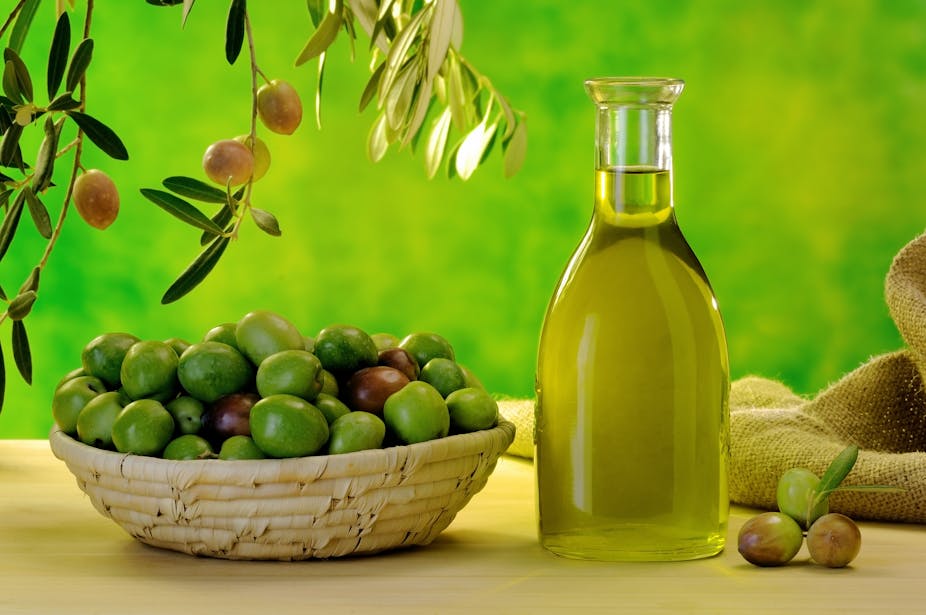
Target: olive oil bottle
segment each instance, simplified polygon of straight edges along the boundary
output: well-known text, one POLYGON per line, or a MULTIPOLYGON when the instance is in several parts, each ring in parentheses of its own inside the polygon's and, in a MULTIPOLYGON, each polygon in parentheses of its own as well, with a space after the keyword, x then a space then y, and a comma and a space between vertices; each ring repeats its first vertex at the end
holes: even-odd
POLYGON ((559 555, 585 559, 654 561, 694 559, 718 554, 724 547, 729 504, 727 486, 729 370, 725 335, 717 301, 702 267, 678 227, 673 207, 671 133, 671 109, 684 84, 679 79, 611 79, 588 80, 585 87, 598 107, 595 203, 590 225, 562 275, 546 313, 539 345, 535 443, 540 543, 559 555))

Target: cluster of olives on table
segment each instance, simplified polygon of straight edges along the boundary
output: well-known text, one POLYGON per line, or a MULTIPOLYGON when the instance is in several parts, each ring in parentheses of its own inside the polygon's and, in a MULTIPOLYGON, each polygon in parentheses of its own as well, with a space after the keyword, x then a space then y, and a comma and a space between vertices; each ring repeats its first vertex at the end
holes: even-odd
POLYGON ((738 533, 738 550, 745 559, 754 565, 766 567, 784 565, 793 559, 800 550, 805 536, 810 557, 814 562, 830 568, 846 567, 858 555, 861 545, 861 533, 855 522, 846 515, 829 512, 829 494, 838 485, 828 488, 821 484, 821 478, 807 468, 791 468, 782 474, 777 485, 776 496, 779 511, 762 513, 746 521, 738 533))
POLYGON ((236 322, 217 325, 195 344, 180 339, 144 340, 127 333, 105 333, 92 339, 81 351, 81 367, 67 374, 57 386, 51 405, 57 427, 89 445, 120 452, 174 459, 261 459, 344 453, 423 441, 495 427, 498 419, 498 404, 469 369, 457 363, 452 345, 436 333, 412 333, 401 339, 390 334, 368 334, 360 328, 346 325, 328 325, 309 338, 285 317, 270 311, 252 311, 236 322))

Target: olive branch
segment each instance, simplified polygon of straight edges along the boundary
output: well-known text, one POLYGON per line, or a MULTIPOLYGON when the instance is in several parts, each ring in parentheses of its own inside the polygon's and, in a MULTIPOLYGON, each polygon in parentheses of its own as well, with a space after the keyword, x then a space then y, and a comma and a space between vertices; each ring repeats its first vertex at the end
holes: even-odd
MULTIPOLYGON (((392 146, 415 153, 424 137, 423 156, 426 176, 433 179, 443 166, 448 177, 468 180, 496 148, 502 150, 505 176, 515 175, 524 162, 527 140, 526 115, 512 107, 506 97, 460 53, 464 20, 457 0, 307 0, 308 17, 315 29, 295 59, 297 67, 318 60, 314 103, 315 123, 321 128, 323 88, 327 54, 343 31, 349 40, 351 59, 355 57, 359 32, 369 37, 370 77, 359 98, 359 111, 375 106, 376 114, 366 143, 371 161, 380 162, 392 146)), ((91 32, 94 0, 86 0, 81 38, 73 47, 69 12, 75 0, 55 0, 57 23, 52 37, 45 74, 47 101, 38 101, 31 72, 20 55, 41 0, 19 0, 0 26, 0 41, 5 41, 0 102, 0 259, 7 253, 18 231, 23 210, 28 210, 36 230, 47 243, 15 294, 9 296, 0 285, 0 299, 5 305, 0 322, 11 321, 11 347, 17 370, 27 385, 32 382, 33 361, 25 324, 38 298, 40 280, 73 203, 89 225, 105 229, 84 214, 74 192, 86 170, 80 161, 87 140, 115 160, 128 160, 128 152, 116 132, 87 111, 86 72, 95 50, 91 32), (45 200, 49 189, 55 186, 56 171, 65 192, 54 224, 45 200), (33 159, 24 156, 20 142, 25 129, 41 130, 41 142, 33 159), (69 171, 60 170, 68 156, 72 158, 69 171)), ((141 195, 173 216, 200 231, 198 255, 167 289, 160 302, 175 302, 199 285, 212 271, 247 218, 269 236, 283 234, 273 213, 252 206, 251 197, 256 177, 252 174, 242 186, 214 185, 190 176, 172 176, 162 180, 163 189, 142 188, 141 195), (203 205, 215 207, 210 216, 203 212, 203 205)), ((246 0, 231 0, 225 25, 224 55, 228 64, 234 64, 247 44, 250 72, 251 111, 246 144, 253 158, 257 156, 260 82, 272 81, 257 63, 255 42, 246 0)), ((182 5, 181 26, 189 19, 196 0, 146 0, 150 5, 164 6, 182 5)), ((5 357, 0 343, 0 407, 2 411, 6 380, 5 357)))

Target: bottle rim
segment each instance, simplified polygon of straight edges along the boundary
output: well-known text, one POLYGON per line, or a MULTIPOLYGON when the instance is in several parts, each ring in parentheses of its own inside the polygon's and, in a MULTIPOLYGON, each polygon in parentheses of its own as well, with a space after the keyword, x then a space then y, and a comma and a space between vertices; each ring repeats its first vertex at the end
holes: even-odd
POLYGON ((675 78, 640 76, 621 76, 617 77, 602 77, 585 80, 585 88, 590 97, 597 103, 602 105, 619 104, 653 104, 670 105, 676 101, 685 85, 684 80, 675 78))

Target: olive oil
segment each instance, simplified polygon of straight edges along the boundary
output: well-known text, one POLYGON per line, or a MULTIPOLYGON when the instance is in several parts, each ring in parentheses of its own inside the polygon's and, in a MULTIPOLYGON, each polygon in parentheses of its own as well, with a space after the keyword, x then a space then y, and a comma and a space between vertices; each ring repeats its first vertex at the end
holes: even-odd
POLYGON ((728 510, 726 478, 729 373, 725 336, 717 302, 701 265, 680 231, 674 215, 670 169, 644 164, 624 166, 600 166, 596 172, 595 209, 588 229, 560 279, 545 318, 539 349, 535 438, 540 540, 544 547, 563 556, 605 560, 678 560, 712 556, 724 548, 728 510))

